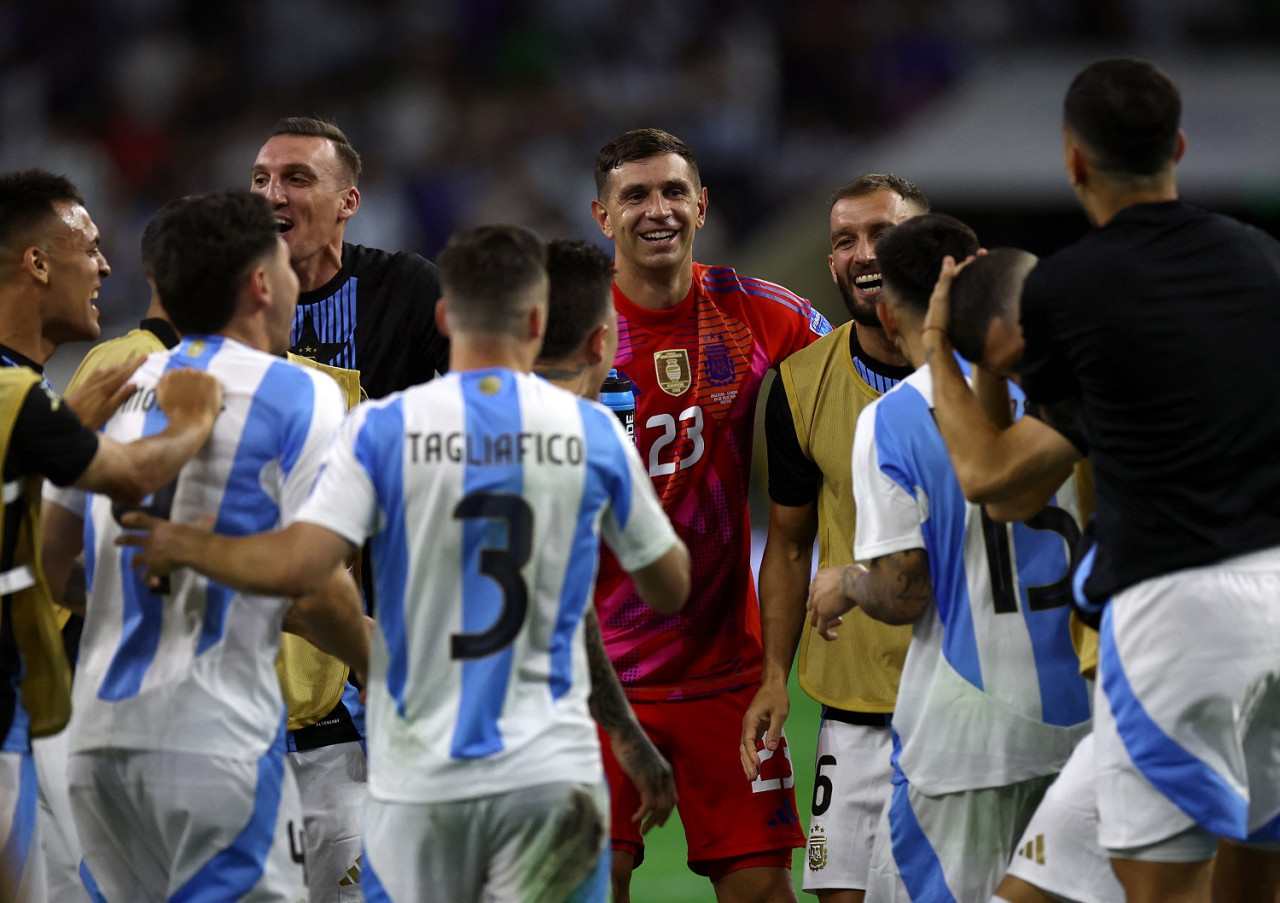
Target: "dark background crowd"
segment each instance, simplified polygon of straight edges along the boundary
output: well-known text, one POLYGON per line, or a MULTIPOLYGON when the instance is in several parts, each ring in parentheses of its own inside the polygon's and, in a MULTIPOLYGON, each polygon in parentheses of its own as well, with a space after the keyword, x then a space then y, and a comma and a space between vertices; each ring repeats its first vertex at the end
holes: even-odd
POLYGON ((114 271, 99 301, 108 335, 129 326, 145 305, 145 287, 137 271, 137 239, 146 220, 166 199, 226 185, 247 185, 249 167, 270 123, 287 113, 335 117, 364 156, 363 204, 348 233, 350 240, 434 256, 455 227, 497 220, 524 224, 544 236, 600 238, 587 212, 594 154, 604 139, 637 125, 658 125, 683 137, 698 153, 713 202, 708 226, 699 240, 699 258, 745 266, 793 287, 833 313, 840 308, 825 274, 825 194, 835 185, 866 169, 895 171, 918 182, 938 207, 963 216, 991 245, 1015 240, 1037 251, 1051 251, 1086 228, 1053 161, 1055 99, 1065 81, 1054 66, 1109 52, 1139 52, 1164 64, 1191 95, 1197 67, 1214 87, 1199 108, 1186 98, 1193 152, 1184 171, 1184 194, 1274 229, 1280 228, 1280 177, 1271 162, 1280 121, 1280 69, 1270 61, 1280 40, 1280 0, 790 0, 653 0, 640 4, 611 0, 227 0, 215 4, 190 0, 0 1, 0 170, 37 164, 72 175, 91 202, 114 271), (1214 155, 1213 140, 1259 146, 1257 165, 1247 149, 1214 155), (1045 71, 1046 100, 1040 99, 1035 74, 1045 71))

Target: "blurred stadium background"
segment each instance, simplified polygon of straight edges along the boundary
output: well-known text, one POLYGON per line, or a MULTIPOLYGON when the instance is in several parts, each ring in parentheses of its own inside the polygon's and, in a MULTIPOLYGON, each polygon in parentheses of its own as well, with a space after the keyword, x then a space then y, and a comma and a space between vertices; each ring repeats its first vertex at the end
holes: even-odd
MULTIPOLYGON (((351 241, 433 255, 458 226, 498 221, 527 225, 546 238, 567 236, 601 240, 588 211, 595 150, 624 129, 656 124, 685 138, 698 154, 711 201, 708 225, 698 239, 698 257, 782 283, 810 298, 836 321, 845 317, 826 270, 827 196, 838 184, 864 171, 891 171, 919 183, 936 208, 970 221, 987 245, 1015 244, 1047 254, 1087 229, 1060 168, 1060 99, 1074 71, 1101 55, 1142 55, 1162 65, 1182 87, 1189 149, 1180 171, 1183 196, 1280 232, 1280 0, 647 0, 220 0, 0 0, 0 170, 39 165, 69 174, 85 192, 113 269, 99 301, 106 336, 132 327, 148 298, 137 264, 137 242, 147 218, 170 197, 248 183, 249 168, 271 122, 287 114, 335 117, 366 159, 362 208, 347 232, 351 241)), ((671 825, 652 838, 647 863, 635 875, 635 900, 709 900, 711 888, 685 870, 681 830, 671 825)), ((811 797, 815 710, 797 689, 790 727, 802 811, 811 797)), ((61 387, 87 346, 70 346, 55 356, 50 374, 61 387)))

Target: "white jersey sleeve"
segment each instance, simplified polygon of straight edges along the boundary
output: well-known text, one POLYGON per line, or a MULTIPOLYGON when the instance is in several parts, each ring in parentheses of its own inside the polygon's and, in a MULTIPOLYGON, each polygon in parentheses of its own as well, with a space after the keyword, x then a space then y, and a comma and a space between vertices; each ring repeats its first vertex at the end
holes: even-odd
POLYGON ((924 367, 865 409, 856 433, 854 482, 858 513, 855 553, 862 560, 917 547, 927 552, 934 601, 913 625, 913 638, 905 661, 892 727, 899 745, 898 767, 918 792, 931 795, 999 786, 1054 773, 1087 727, 1088 699, 1070 643, 1065 585, 1068 569, 1068 515, 1053 507, 1025 524, 996 524, 964 497, 932 414, 932 380, 924 367))
POLYGON ((592 599, 602 531, 630 567, 645 567, 671 546, 675 538, 638 460, 609 411, 529 375, 496 368, 454 373, 357 408, 329 451, 314 491, 295 519, 320 525, 356 543, 368 537, 376 585, 376 620, 368 682, 369 793, 383 801, 431 802, 504 792, 534 783, 576 779, 600 772, 598 738, 586 704, 591 687, 581 620, 592 599))
POLYGON ((858 419, 852 457, 852 475, 857 515, 854 552, 855 560, 868 561, 897 552, 926 547, 921 526, 927 514, 927 503, 921 487, 915 486, 915 497, 903 485, 912 483, 900 472, 894 472, 890 463, 881 461, 880 442, 889 437, 877 436, 876 426, 880 403, 878 399, 862 411, 858 419))
POLYGON ((316 397, 310 419, 298 416, 289 428, 300 450, 288 470, 282 470, 280 490, 280 522, 283 526, 291 521, 308 497, 320 473, 325 454, 343 423, 346 408, 340 387, 332 378, 318 372, 314 380, 316 397))
MULTIPOLYGON (((143 583, 133 564, 136 549, 117 545, 120 509, 107 497, 91 493, 86 511, 85 568, 89 599, 73 695, 76 714, 69 731, 72 750, 119 748, 189 752, 255 761, 279 734, 284 707, 275 666, 282 623, 290 599, 237 592, 187 568, 176 569, 159 588, 143 583)), ((223 406, 208 442, 181 470, 177 479, 143 502, 147 510, 178 523, 214 515, 214 533, 244 537, 277 528, 294 512, 314 480, 324 450, 342 419, 344 408, 339 389, 331 378, 221 336, 190 336, 170 352, 151 356, 133 377, 140 388, 106 424, 105 434, 123 443, 159 433, 168 422, 155 402, 155 386, 167 369, 196 368, 212 374, 223 386, 223 406)))
POLYGON ((624 570, 633 572, 651 564, 668 551, 676 542, 676 534, 658 498, 634 443, 628 438, 614 415, 602 406, 592 403, 593 412, 584 411, 584 416, 601 415, 610 423, 622 454, 613 483, 610 506, 605 513, 601 526, 601 537, 613 552, 624 570))
MULTIPOLYGON (((309 495, 293 519, 322 526, 358 546, 380 529, 379 506, 374 482, 379 456, 387 452, 380 449, 371 434, 379 421, 369 419, 370 411, 385 409, 387 401, 364 402, 350 413, 327 449, 319 474, 309 495)), ((392 448, 398 451, 398 444, 392 444, 392 448)))

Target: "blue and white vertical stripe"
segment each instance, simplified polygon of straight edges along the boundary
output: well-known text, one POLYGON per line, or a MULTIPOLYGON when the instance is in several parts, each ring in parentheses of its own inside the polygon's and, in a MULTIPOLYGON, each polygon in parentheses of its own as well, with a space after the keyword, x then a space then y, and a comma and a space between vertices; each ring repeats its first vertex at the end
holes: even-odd
MULTIPOLYGON (((74 751, 110 746, 257 758, 272 742, 280 722, 282 703, 274 666, 281 621, 289 600, 244 596, 185 569, 170 575, 168 595, 151 590, 133 568, 134 549, 114 545, 121 532, 108 498, 92 496, 87 534, 93 577, 74 696, 77 714, 70 739, 74 751)), ((167 424, 150 391, 166 370, 191 367, 213 373, 224 386, 224 407, 208 444, 183 470, 170 493, 157 493, 162 508, 169 497, 172 509, 157 512, 182 523, 213 514, 216 532, 242 536, 272 529, 300 505, 314 479, 327 444, 345 412, 339 388, 329 378, 220 336, 189 337, 170 352, 152 355, 134 377, 141 389, 105 426, 105 434, 125 442, 160 431, 167 424)))
MULTIPOLYGON (((519 540, 520 526, 513 517, 460 517, 456 507, 453 516, 459 520, 462 532, 461 555, 456 563, 461 574, 462 623, 460 636, 481 636, 504 620, 529 617, 518 610, 515 595, 482 560, 495 549, 510 552, 519 540)), ((450 755, 456 758, 478 758, 502 751, 504 743, 498 722, 506 702, 514 657, 514 643, 484 656, 462 659, 460 689, 450 755)), ((524 423, 516 381, 511 378, 466 376, 461 378, 465 417, 463 426, 467 436, 497 436, 522 432, 524 423)), ((523 497, 525 465, 515 462, 502 466, 468 461, 464 464, 463 499, 506 495, 523 497)), ((511 585, 523 583, 524 577, 510 576, 511 585)), ((512 567, 524 564, 512 558, 512 567)))
POLYGON ((1069 608, 1065 588, 1058 607, 1031 606, 1027 588, 1052 585, 1066 578, 1070 551, 1066 538, 1050 530, 995 524, 964 499, 931 412, 933 383, 925 367, 862 412, 855 436, 853 475, 858 514, 855 555, 863 561, 914 548, 926 550, 935 603, 916 624, 902 679, 894 726, 903 739, 902 768, 916 789, 931 794, 1011 783, 1058 770, 1089 718, 1088 698, 1068 631, 1069 608))
POLYGON ((851 359, 855 370, 862 379, 877 392, 883 395, 899 383, 899 379, 882 375, 874 371, 862 360, 856 356, 851 359))
POLYGON ((415 801, 461 798, 560 779, 552 775, 597 773, 599 751, 585 703, 589 689, 581 620, 591 597, 602 526, 624 556, 656 558, 674 537, 656 499, 637 501, 638 490, 652 491, 637 457, 609 412, 529 375, 495 369, 453 374, 357 408, 330 450, 320 480, 298 519, 320 524, 358 544, 371 534, 377 581, 378 641, 374 643, 369 696, 370 787, 379 799, 415 801), (540 767, 532 770, 518 753, 537 742, 540 767))
MULTIPOLYGON (((1195 619, 1218 645, 1205 642, 1197 632, 1197 653, 1178 656, 1178 664, 1196 678, 1194 691, 1175 684, 1169 693, 1152 692, 1153 683, 1164 689, 1166 668, 1155 668, 1143 655, 1149 642, 1155 650, 1174 647, 1166 635, 1149 640, 1150 630, 1135 629, 1132 611, 1137 606, 1172 612, 1166 624, 1182 626, 1189 622, 1181 599, 1169 604, 1166 583, 1186 579, 1186 571, 1146 582, 1121 594, 1126 616, 1119 631, 1117 602, 1104 607, 1099 635, 1099 675, 1104 704, 1100 705, 1099 732, 1114 733, 1140 776, 1192 820, 1214 835, 1243 842, 1272 844, 1280 842, 1280 795, 1275 791, 1276 751, 1276 703, 1280 690, 1273 649, 1266 652, 1267 638, 1277 634, 1239 612, 1257 601, 1229 597, 1218 581, 1193 584, 1200 608, 1195 619), (1213 636, 1209 616, 1231 617, 1239 625, 1235 643, 1213 636), (1221 666, 1209 650, 1228 648, 1236 656, 1229 666, 1221 666), (1254 628, 1259 643, 1250 649, 1248 627, 1254 628), (1204 674, 1210 668, 1221 673, 1204 674)), ((1104 821, 1104 827, 1118 834, 1132 826, 1104 821)), ((1107 787, 1120 786, 1115 765, 1111 765, 1107 787)), ((1263 605, 1271 606, 1275 597, 1268 594, 1263 605)), ((1108 750, 1110 762, 1116 759, 1114 748, 1108 750)))
POLYGON ((356 357, 355 333, 358 322, 358 278, 352 275, 331 295, 320 301, 297 305, 291 328, 291 346, 300 351, 307 351, 305 340, 315 342, 318 347, 316 357, 319 362, 346 369, 359 369, 359 362, 356 357))
POLYGON ((258 760, 252 810, 243 828, 228 845, 211 853, 207 862, 169 896, 170 903, 218 903, 245 898, 260 882, 277 837, 285 775, 285 724, 282 719, 273 742, 258 760))
POLYGON ((36 770, 32 753, 28 750, 23 752, 0 752, 0 866, 4 871, 5 883, 14 888, 30 884, 25 874, 35 834, 38 803, 38 790, 36 770))

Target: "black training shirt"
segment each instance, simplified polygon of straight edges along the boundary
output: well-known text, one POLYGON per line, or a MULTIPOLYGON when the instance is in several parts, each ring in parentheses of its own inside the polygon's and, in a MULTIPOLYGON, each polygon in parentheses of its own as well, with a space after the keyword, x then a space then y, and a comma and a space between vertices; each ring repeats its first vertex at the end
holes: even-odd
MULTIPOLYGON (((3 479, 7 482, 32 473, 41 473, 59 485, 68 485, 81 476, 96 454, 99 440, 94 432, 84 427, 67 405, 42 385, 36 384, 29 389, 14 424, 4 456, 3 479)), ((23 669, 11 621, 10 596, 5 596, 0 611, 0 735, 8 736, 19 709, 17 687, 23 669)), ((15 567, 19 532, 27 510, 26 500, 20 497, 4 507, 4 546, 0 550, 0 572, 6 572, 15 567)), ((28 360, 0 345, 0 360, 28 360)), ((32 362, 31 367, 39 372, 40 368, 32 362)))
POLYGON ((3 466, 3 475, 5 482, 30 473, 40 473, 56 485, 63 486, 71 484, 83 474, 96 453, 98 446, 97 434, 83 426, 72 410, 59 398, 37 383, 28 393, 18 415, 3 466))
POLYGON ((1027 278, 1022 301, 1022 321, 1026 342, 1022 385, 1029 399, 1042 405, 1079 397, 1080 422, 1096 473, 1098 556, 1086 589, 1098 601, 1143 579, 1280 544, 1280 379, 1280 243, 1255 228, 1177 201, 1132 206, 1076 243, 1040 263, 1027 278))
MULTIPOLYGON (((40 473, 58 486, 70 485, 83 473, 96 453, 98 445, 97 434, 83 426, 76 415, 53 391, 46 379, 42 385, 33 386, 24 399, 10 437, 3 463, 3 478, 6 482, 31 473, 40 473)), ((44 376, 41 365, 6 345, 0 344, 0 367, 24 367, 44 376)))
POLYGON ((291 352, 332 366, 360 370, 362 388, 374 399, 428 380, 448 367, 448 341, 436 328, 435 307, 441 292, 436 266, 420 256, 405 252, 390 252, 344 243, 341 270, 328 282, 318 289, 300 294, 291 332, 291 352))

